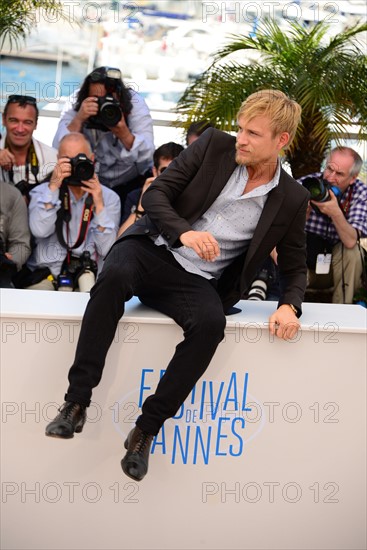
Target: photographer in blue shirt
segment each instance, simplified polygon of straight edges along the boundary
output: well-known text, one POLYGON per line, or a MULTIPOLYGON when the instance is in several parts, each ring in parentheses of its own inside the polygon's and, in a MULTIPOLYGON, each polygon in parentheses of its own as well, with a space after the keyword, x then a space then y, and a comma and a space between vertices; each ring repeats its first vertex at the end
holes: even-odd
POLYGON ((120 197, 122 208, 127 194, 134 189, 142 187, 146 178, 151 176, 152 160, 154 151, 153 130, 153 122, 148 108, 142 97, 122 82, 120 69, 101 67, 94 70, 87 76, 77 94, 73 106, 69 103, 63 111, 53 143, 54 148, 58 148, 61 139, 70 132, 81 132, 89 141, 96 160, 96 171, 102 184, 113 189, 120 197))
POLYGON ((23 273, 24 279, 19 283, 19 287, 46 290, 74 290, 89 291, 94 282, 97 271, 101 268, 104 257, 115 240, 120 218, 120 198, 111 190, 100 184, 98 177, 94 172, 93 162, 94 158, 87 141, 81 133, 71 133, 62 139, 59 149, 57 164, 49 181, 38 186, 30 192, 31 199, 29 207, 29 223, 36 245, 27 264, 27 272, 23 273), (89 271, 88 284, 81 287, 80 274, 89 271))

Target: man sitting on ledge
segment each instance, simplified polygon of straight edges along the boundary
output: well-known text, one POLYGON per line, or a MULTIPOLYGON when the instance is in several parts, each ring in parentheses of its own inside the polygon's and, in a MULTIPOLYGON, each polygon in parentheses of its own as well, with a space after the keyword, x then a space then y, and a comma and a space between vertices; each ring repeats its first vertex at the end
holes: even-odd
POLYGON ((120 463, 125 474, 137 481, 142 480, 148 469, 148 461, 152 440, 167 419, 174 416, 208 366, 224 334, 226 322, 225 314, 247 291, 258 269, 273 249, 277 246, 281 293, 278 308, 270 317, 270 332, 285 340, 291 339, 297 334, 306 281, 305 219, 309 193, 281 169, 278 154, 293 140, 301 114, 300 106, 278 90, 263 90, 248 97, 239 110, 237 139, 211 127, 187 149, 182 152, 146 191, 143 197, 144 216, 124 232, 111 249, 94 287, 84 315, 74 363, 69 372, 69 385, 61 411, 46 429, 46 435, 70 439, 75 432, 82 432, 93 389, 100 381, 107 353, 126 303, 134 294, 145 304, 171 317, 183 329, 184 335, 154 393, 144 401, 141 414, 125 442, 126 454, 120 463))

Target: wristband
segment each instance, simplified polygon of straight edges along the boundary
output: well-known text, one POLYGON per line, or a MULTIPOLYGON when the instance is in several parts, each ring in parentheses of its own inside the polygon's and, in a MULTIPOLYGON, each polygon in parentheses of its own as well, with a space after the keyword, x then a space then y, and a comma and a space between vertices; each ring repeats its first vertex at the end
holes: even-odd
POLYGON ((288 305, 292 310, 297 317, 298 313, 298 312, 296 307, 292 304, 286 304, 284 305, 288 305))

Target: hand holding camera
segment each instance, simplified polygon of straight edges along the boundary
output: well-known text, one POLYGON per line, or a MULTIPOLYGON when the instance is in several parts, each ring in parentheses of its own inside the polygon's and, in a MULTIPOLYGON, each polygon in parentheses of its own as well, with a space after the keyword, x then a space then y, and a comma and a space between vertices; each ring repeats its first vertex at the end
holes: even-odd
POLYGON ((337 186, 333 185, 325 179, 321 177, 310 176, 304 179, 302 183, 305 188, 310 192, 311 197, 310 203, 315 212, 332 218, 332 217, 340 212, 339 204, 342 194, 341 190, 337 186))
POLYGON ((330 218, 333 218, 339 214, 342 214, 337 196, 332 190, 329 190, 329 199, 325 202, 320 203, 312 200, 310 201, 311 205, 314 209, 317 208, 319 213, 330 218))
POLYGON ((117 126, 123 118, 122 115, 122 111, 119 103, 112 95, 108 94, 104 96, 92 97, 86 98, 83 102, 80 110, 82 110, 85 103, 84 111, 90 113, 86 121, 86 128, 97 129, 104 131, 108 131, 117 126), (90 101, 94 99, 94 103, 90 101))
POLYGON ((96 214, 100 213, 104 207, 102 189, 102 187, 96 174, 94 174, 90 179, 86 181, 82 181, 81 190, 87 192, 91 194, 93 198, 94 209, 96 214))
POLYGON ((52 174, 49 186, 51 191, 55 191, 64 183, 71 186, 82 187, 84 182, 92 178, 94 174, 94 163, 84 153, 80 153, 72 158, 64 156, 59 158, 52 174))
POLYGON ((98 102, 98 98, 94 96, 86 98, 82 103, 80 108, 76 116, 80 121, 82 125, 87 121, 89 117, 97 115, 99 108, 98 102))
POLYGON ((60 188, 65 178, 70 177, 72 173, 72 166, 69 157, 59 157, 52 174, 49 185, 49 189, 53 192, 60 188))
POLYGON ((62 184, 82 189, 81 191, 90 193, 93 197, 96 210, 101 204, 103 208, 102 191, 101 186, 97 177, 94 171, 94 163, 84 153, 80 153, 73 158, 65 157, 61 157, 59 158, 52 175, 49 186, 50 190, 53 191, 60 188, 62 184))

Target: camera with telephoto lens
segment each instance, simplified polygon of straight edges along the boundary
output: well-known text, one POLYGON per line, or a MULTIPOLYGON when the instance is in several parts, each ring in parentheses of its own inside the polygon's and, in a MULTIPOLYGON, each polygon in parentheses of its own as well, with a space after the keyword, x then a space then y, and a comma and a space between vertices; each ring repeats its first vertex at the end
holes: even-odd
MULTIPOLYGON (((331 197, 329 191, 332 191, 336 197, 339 202, 342 195, 342 193, 339 188, 333 185, 325 179, 321 177, 313 176, 309 176, 302 181, 302 185, 308 190, 311 196, 310 200, 322 203, 329 201, 331 197)), ((317 213, 321 213, 319 209, 312 203, 312 207, 317 213)))
POLYGON ((5 244, 3 239, 0 234, 0 288, 14 288, 12 281, 13 276, 17 273, 17 268, 15 263, 6 256, 6 249, 5 244))
POLYGON ((269 283, 271 279, 271 275, 268 269, 261 269, 259 273, 249 289, 247 299, 253 301, 262 301, 266 300, 267 296, 268 289, 269 283))
POLYGON ((89 251, 84 251, 80 257, 72 256, 67 263, 66 259, 59 275, 57 278, 58 291, 72 291, 79 287, 79 292, 88 292, 94 284, 98 268, 97 263, 92 259, 89 251))
POLYGON ((73 186, 81 186, 83 185, 82 181, 87 181, 93 177, 94 173, 94 164, 85 154, 81 153, 70 159, 71 169, 72 169, 71 174, 69 177, 64 178, 63 183, 73 186))

